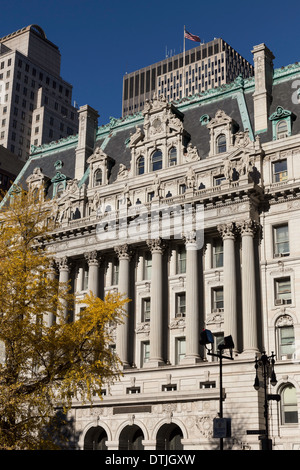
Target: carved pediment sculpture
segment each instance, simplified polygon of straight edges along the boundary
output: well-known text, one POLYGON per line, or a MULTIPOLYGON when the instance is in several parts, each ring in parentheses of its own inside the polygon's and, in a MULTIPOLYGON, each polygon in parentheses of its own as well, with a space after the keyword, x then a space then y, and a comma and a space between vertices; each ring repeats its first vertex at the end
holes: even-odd
POLYGON ((129 171, 123 163, 122 162, 119 166, 119 170, 117 176, 117 181, 127 179, 129 175, 129 171))
POLYGON ((191 144, 191 142, 190 142, 187 147, 186 152, 184 155, 185 161, 188 162, 192 162, 197 161, 200 159, 198 151, 196 147, 191 144))
POLYGON ((130 147, 135 145, 142 140, 143 140, 145 135, 142 129, 137 126, 136 127, 136 132, 133 134, 131 134, 129 143, 130 147))

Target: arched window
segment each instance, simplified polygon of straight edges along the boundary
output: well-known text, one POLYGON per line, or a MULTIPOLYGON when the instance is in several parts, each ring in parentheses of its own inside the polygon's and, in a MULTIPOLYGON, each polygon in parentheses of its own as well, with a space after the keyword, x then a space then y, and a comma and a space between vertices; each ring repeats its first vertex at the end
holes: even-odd
POLYGON ((56 196, 59 197, 60 197, 63 192, 65 188, 64 183, 62 182, 58 184, 56 188, 56 196))
POLYGON ((172 147, 169 152, 169 159, 168 164, 169 166, 173 166, 177 164, 177 149, 174 147, 172 147))
POLYGON ((156 171, 162 169, 162 152, 158 150, 152 154, 151 163, 151 167, 152 171, 156 171))
POLYGON ((297 424, 298 422, 297 400, 295 387, 293 385, 289 384, 282 389, 281 394, 281 423, 284 425, 293 424, 297 424))
POLYGON ((171 424, 166 424, 162 425, 157 434, 156 443, 156 450, 183 450, 183 445, 181 439, 183 438, 183 434, 179 426, 173 423, 169 423, 171 424))
POLYGON ((277 139, 279 139, 283 138, 287 136, 288 130, 287 121, 285 120, 280 120, 277 125, 277 139))
POLYGON ((222 134, 218 136, 217 141, 217 153, 222 153, 226 152, 227 148, 226 147, 226 138, 224 134, 222 134))
POLYGON ((98 427, 93 427, 89 429, 89 430, 85 436, 84 443, 84 450, 107 450, 107 447, 106 442, 108 439, 106 431, 101 427, 97 426, 98 427))
POLYGON ((142 442, 144 438, 144 435, 141 429, 136 425, 127 425, 122 431, 120 435, 119 442, 119 450, 144 450, 144 446, 143 446, 142 442))
POLYGON ((145 169, 145 165, 144 158, 145 157, 141 156, 137 159, 137 174, 139 175, 144 174, 145 169))
POLYGON ((94 186, 98 186, 102 185, 102 171, 101 169, 97 169, 94 174, 94 186))

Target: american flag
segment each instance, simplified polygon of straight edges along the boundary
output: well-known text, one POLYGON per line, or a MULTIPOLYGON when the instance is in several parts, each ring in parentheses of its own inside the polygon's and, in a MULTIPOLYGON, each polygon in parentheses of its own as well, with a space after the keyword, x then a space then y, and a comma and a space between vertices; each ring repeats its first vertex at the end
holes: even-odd
POLYGON ((201 39, 196 35, 194 35, 190 33, 187 31, 184 32, 184 37, 193 41, 197 42, 201 42, 201 39))

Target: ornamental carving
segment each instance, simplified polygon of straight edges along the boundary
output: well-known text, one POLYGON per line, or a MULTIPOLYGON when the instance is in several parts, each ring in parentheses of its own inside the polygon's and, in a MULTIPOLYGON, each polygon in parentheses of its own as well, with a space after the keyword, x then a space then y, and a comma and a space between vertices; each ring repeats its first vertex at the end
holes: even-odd
POLYGON ((187 162, 194 162, 199 160, 200 159, 198 151, 196 147, 191 144, 191 142, 190 142, 187 147, 186 152, 184 155, 186 163, 187 162))
POLYGON ((245 235, 253 235, 259 231, 260 225, 252 219, 248 219, 241 222, 238 225, 238 226, 242 236, 245 235))
POLYGON ((217 228, 219 232, 223 239, 233 239, 234 241, 236 234, 236 228, 235 223, 231 222, 232 223, 225 224, 221 224, 217 226, 217 228))
POLYGON ((59 267, 59 270, 65 270, 69 271, 70 269, 70 265, 68 257, 65 256, 57 260, 57 263, 59 267))
POLYGON ((160 238, 158 238, 151 240, 147 240, 147 244, 152 254, 155 253, 163 254, 164 250, 166 246, 164 241, 159 237, 160 238))
POLYGON ((210 417, 212 416, 201 416, 203 417, 198 417, 196 420, 196 425, 199 430, 200 434, 206 438, 211 438, 213 434, 213 419, 210 417))
POLYGON ((277 320, 276 323, 276 327, 280 327, 293 326, 293 321, 291 316, 286 314, 285 315, 281 315, 277 320))
POLYGON ((95 250, 88 253, 85 253, 85 258, 87 261, 89 266, 93 265, 98 267, 100 259, 98 252, 95 250))
POLYGON ((130 260, 132 253, 129 249, 128 245, 126 244, 122 244, 124 245, 116 246, 114 249, 119 259, 121 259, 130 260))

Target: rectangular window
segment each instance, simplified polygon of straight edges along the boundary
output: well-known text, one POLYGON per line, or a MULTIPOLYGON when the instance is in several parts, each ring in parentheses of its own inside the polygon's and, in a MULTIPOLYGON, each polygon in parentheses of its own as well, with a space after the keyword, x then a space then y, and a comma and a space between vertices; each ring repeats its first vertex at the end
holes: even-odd
POLYGON ((185 316, 186 312, 186 296, 185 292, 183 293, 177 293, 176 296, 176 309, 175 316, 177 317, 181 317, 185 316))
POLYGON ((226 180, 225 176, 224 175, 220 175, 220 176, 214 178, 214 186, 217 186, 222 184, 222 182, 226 180))
POLYGON ((283 278, 275 280, 275 305, 289 304, 292 302, 291 293, 291 282, 290 277, 285 277, 287 278, 283 278))
POLYGON ((223 242, 221 238, 219 239, 215 239, 213 242, 213 266, 214 268, 223 267, 223 242))
POLYGON ((150 301, 150 298, 146 298, 142 299, 142 320, 143 322, 150 321, 151 299, 150 301))
POLYGON ((179 364, 182 359, 184 359, 184 358, 186 354, 186 339, 184 338, 177 338, 176 341, 176 349, 175 354, 176 352, 176 359, 175 357, 176 363, 177 364, 179 364))
POLYGON ((150 342, 147 341, 142 343, 142 365, 143 365, 149 361, 150 357, 150 342))
POLYGON ((274 228, 274 256, 276 257, 285 256, 289 255, 289 239, 288 224, 286 224, 274 228))
POLYGON ((186 250, 185 246, 180 246, 178 247, 177 256, 177 274, 181 274, 186 273, 186 250))
POLYGON ((294 327, 292 326, 284 326, 286 327, 282 327, 278 328, 278 333, 279 355, 279 359, 282 360, 288 359, 292 359, 294 354, 295 348, 295 344, 294 327))
POLYGON ((147 253, 145 254, 144 263, 144 277, 143 275, 144 280, 150 280, 151 278, 152 262, 152 258, 151 253, 147 253))
POLYGON ((287 171, 287 161, 285 158, 284 160, 278 161, 273 163, 273 181, 274 183, 286 181, 287 179, 288 174, 287 171))
POLYGON ((119 281, 119 262, 118 258, 115 258, 113 262, 112 271, 112 285, 118 285, 119 281))
POLYGON ((223 293, 223 287, 219 287, 217 288, 213 288, 212 291, 212 307, 213 311, 219 311, 223 309, 224 308, 223 293))
POLYGON ((88 275, 89 273, 88 266, 87 263, 84 267, 83 277, 82 290, 85 291, 88 289, 88 275))

